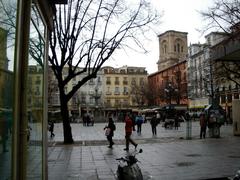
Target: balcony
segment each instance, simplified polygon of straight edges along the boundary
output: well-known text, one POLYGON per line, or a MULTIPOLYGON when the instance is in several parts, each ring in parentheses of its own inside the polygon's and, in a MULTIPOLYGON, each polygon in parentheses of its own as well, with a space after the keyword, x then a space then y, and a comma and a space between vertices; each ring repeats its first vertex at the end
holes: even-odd
POLYGON ((106 95, 112 95, 112 92, 108 92, 110 91, 106 92, 106 95))
POLYGON ((115 85, 119 85, 121 83, 119 81, 115 81, 115 85))
POLYGON ((120 92, 114 92, 114 95, 120 95, 120 92))

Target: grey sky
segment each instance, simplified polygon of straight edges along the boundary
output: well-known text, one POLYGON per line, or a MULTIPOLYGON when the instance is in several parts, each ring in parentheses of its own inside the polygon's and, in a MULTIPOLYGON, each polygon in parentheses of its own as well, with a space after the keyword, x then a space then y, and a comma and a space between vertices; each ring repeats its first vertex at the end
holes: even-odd
MULTIPOLYGON (((204 42, 204 36, 195 29, 201 29, 203 26, 203 22, 200 14, 196 11, 205 10, 212 4, 213 0, 152 0, 153 6, 159 10, 159 11, 164 13, 163 18, 162 16, 161 23, 157 29, 159 35, 160 34, 168 30, 175 30, 179 31, 188 32, 188 44, 193 43, 204 42)), ((114 54, 114 60, 111 60, 104 65, 110 65, 114 67, 120 67, 124 65, 133 66, 139 66, 146 67, 149 74, 153 73, 157 71, 157 66, 156 62, 158 61, 159 53, 158 49, 159 47, 158 40, 157 36, 152 36, 150 43, 149 41, 145 43, 145 47, 149 52, 147 55, 134 52, 130 50, 126 52, 122 51, 119 51, 114 54)))

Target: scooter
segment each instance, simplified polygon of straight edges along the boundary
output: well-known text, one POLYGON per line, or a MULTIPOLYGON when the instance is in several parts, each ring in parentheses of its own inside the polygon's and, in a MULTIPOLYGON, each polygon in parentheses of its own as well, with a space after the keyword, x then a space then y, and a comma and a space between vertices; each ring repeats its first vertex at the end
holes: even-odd
POLYGON ((133 153, 128 153, 125 157, 117 158, 118 162, 119 162, 117 172, 117 176, 119 180, 143 180, 143 176, 140 168, 137 163, 138 162, 139 162, 135 156, 138 154, 143 152, 143 150, 141 149, 137 152, 138 151, 131 152, 133 153))
POLYGON ((238 170, 235 175, 233 179, 234 180, 240 180, 240 170, 238 170))

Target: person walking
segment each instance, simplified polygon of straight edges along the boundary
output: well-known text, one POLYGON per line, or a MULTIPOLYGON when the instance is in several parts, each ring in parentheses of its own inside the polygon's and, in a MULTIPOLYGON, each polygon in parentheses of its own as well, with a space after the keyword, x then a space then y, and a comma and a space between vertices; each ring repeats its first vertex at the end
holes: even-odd
POLYGON ((174 120, 174 124, 175 130, 178 130, 179 124, 179 116, 180 115, 176 114, 174 120))
POLYGON ((136 120, 136 114, 132 113, 133 114, 129 114, 129 118, 132 120, 133 126, 133 131, 137 130, 135 128, 136 123, 135 118, 136 120))
POLYGON ((138 135, 141 135, 141 131, 142 127, 141 129, 143 121, 143 116, 142 118, 141 114, 138 114, 135 119, 135 121, 137 125, 137 131, 138 135))
POLYGON ((129 116, 127 115, 126 114, 125 121, 125 136, 126 144, 126 148, 123 149, 126 151, 130 150, 129 149, 129 143, 130 143, 135 146, 135 150, 137 148, 138 144, 134 142, 131 138, 131 136, 133 128, 133 123, 129 116))
POLYGON ((114 137, 114 132, 116 129, 116 127, 112 118, 110 117, 109 116, 109 121, 107 126, 104 127, 105 133, 106 136, 108 141, 109 141, 109 146, 107 147, 111 148, 113 148, 111 147, 115 144, 114 143, 112 139, 113 135, 114 137))
POLYGON ((49 123, 49 132, 51 133, 50 136, 51 138, 55 136, 54 132, 53 134, 54 128, 54 124, 53 120, 50 120, 49 123))
POLYGON ((158 122, 156 114, 154 114, 150 121, 151 126, 152 130, 152 135, 155 136, 157 135, 157 129, 156 129, 158 122))
POLYGON ((87 113, 84 113, 82 120, 83 118, 83 126, 86 126, 87 124, 87 113))
POLYGON ((206 133, 207 121, 205 115, 205 113, 201 113, 200 116, 200 139, 205 138, 206 137, 206 133))
POLYGON ((86 120, 86 125, 89 126, 90 126, 91 118, 90 120, 90 115, 91 114, 87 113, 86 120))

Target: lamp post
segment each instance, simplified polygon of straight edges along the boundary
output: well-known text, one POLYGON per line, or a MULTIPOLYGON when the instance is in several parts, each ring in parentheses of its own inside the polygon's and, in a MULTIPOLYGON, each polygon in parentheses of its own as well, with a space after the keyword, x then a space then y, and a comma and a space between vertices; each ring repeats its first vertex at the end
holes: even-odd
POLYGON ((171 82, 168 82, 166 88, 164 90, 166 93, 169 100, 169 105, 171 105, 171 101, 173 93, 178 91, 178 89, 176 89, 173 87, 171 82))
POLYGON ((99 106, 99 100, 101 96, 101 95, 98 91, 98 83, 95 88, 95 94, 93 96, 95 100, 95 116, 96 116, 99 106))

